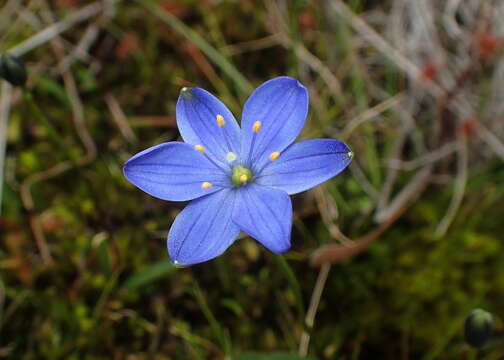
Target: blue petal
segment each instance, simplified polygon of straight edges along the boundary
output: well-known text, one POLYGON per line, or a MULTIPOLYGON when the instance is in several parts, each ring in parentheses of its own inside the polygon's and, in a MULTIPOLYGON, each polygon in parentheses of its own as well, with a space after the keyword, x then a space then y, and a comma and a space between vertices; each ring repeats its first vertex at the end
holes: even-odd
POLYGON ((292 143, 302 130, 308 111, 308 90, 296 80, 288 77, 278 77, 264 83, 254 91, 244 106, 242 121, 242 142, 241 146, 244 163, 256 170, 261 168, 271 153, 283 151, 286 147, 292 143), (262 122, 258 132, 253 131, 254 124, 258 121, 262 122))
POLYGON ((205 90, 198 88, 183 88, 179 97, 176 108, 176 113, 178 128, 184 141, 190 144, 203 146, 209 155, 217 162, 227 167, 226 156, 230 151, 238 155, 240 148, 240 129, 233 115, 223 103, 214 96, 205 90), (217 120, 218 115, 222 116, 224 124, 219 126, 217 120))
POLYGON ((169 232, 167 242, 170 259, 174 264, 183 265, 190 265, 206 261, 214 258, 222 253, 232 244, 239 234, 239 229, 232 221, 232 214, 236 196, 236 191, 227 189, 215 193, 192 201, 176 218, 169 232))
POLYGON ((312 139, 293 144, 274 161, 270 161, 267 165, 255 179, 258 184, 269 186, 283 190, 289 194, 293 194, 301 192, 311 188, 325 181, 338 174, 350 164, 353 154, 346 144, 340 141, 331 139, 312 139))
POLYGON ((152 147, 137 154, 127 161, 124 166, 124 176, 132 183, 144 191, 151 195, 164 200, 179 201, 191 200, 217 191, 223 188, 232 186, 229 178, 222 169, 208 160, 205 155, 194 149, 192 145, 180 142, 169 142, 152 147), (208 188, 201 188, 204 181, 213 184, 208 188))
POLYGON ((233 220, 235 224, 270 250, 276 253, 281 253, 287 251, 290 247, 290 240, 292 221, 292 206, 290 198, 287 193, 283 191, 265 187, 253 183, 238 189, 237 194, 238 198, 233 216, 233 220))

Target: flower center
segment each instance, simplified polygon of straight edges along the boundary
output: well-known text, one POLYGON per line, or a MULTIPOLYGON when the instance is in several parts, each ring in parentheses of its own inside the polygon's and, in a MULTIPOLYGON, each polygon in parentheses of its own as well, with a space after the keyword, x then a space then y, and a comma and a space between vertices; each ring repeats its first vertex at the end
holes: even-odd
POLYGON ((233 172, 231 178, 232 181, 235 186, 239 187, 243 186, 252 181, 252 172, 247 168, 241 165, 240 165, 233 167, 233 172))

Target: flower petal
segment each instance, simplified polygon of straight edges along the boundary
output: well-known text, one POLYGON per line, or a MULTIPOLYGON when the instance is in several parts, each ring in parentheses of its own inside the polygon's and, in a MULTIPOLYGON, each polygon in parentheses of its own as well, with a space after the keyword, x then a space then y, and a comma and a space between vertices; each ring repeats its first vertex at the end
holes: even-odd
POLYGON ((183 88, 179 97, 176 108, 176 113, 178 128, 184 141, 190 144, 203 146, 210 156, 219 163, 227 167, 226 155, 231 152, 237 155, 240 149, 240 129, 233 115, 225 105, 218 99, 207 91, 200 88, 183 88))
POLYGON ((292 206, 290 198, 287 193, 283 191, 265 187, 252 183, 239 189, 237 193, 238 198, 236 204, 233 215, 233 220, 235 224, 270 250, 276 253, 281 253, 287 251, 290 247, 290 240, 292 221, 292 206))
POLYGON ((270 161, 255 179, 257 183, 265 186, 269 186, 286 191, 289 195, 301 192, 313 187, 327 180, 341 172, 350 164, 353 154, 346 144, 340 141, 331 139, 312 139, 293 144, 274 161, 270 161))
POLYGON ((191 200, 217 191, 223 188, 232 186, 229 177, 217 166, 207 159, 205 155, 196 150, 192 145, 180 142, 169 142, 152 147, 137 154, 127 161, 124 166, 124 176, 132 183, 144 191, 151 195, 164 200, 179 201, 191 200))
POLYGON ((246 164, 254 170, 261 168, 264 163, 268 161, 268 156, 274 152, 280 152, 293 142, 302 130, 308 111, 308 93, 306 88, 295 79, 288 77, 278 77, 264 83, 255 90, 244 105, 242 120, 242 136, 241 153, 246 164))
POLYGON ((191 202, 176 218, 169 232, 167 242, 170 259, 174 264, 183 265, 190 265, 206 261, 214 258, 222 253, 232 244, 239 234, 240 230, 232 221, 232 214, 234 205, 236 198, 236 190, 225 189, 216 193, 202 197, 191 202))

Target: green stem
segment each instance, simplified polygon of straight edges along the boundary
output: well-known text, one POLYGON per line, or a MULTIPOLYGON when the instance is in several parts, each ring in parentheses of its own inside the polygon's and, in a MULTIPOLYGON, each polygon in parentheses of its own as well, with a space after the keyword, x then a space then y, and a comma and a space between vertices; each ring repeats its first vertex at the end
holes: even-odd
POLYGON ((300 285, 292 269, 283 256, 279 254, 274 254, 274 257, 281 270, 285 276, 290 286, 294 292, 297 301, 296 304, 297 309, 300 323, 301 323, 304 331, 306 328, 305 319, 306 317, 305 312, 305 308, 302 296, 300 285))
POLYGON ((204 295, 195 279, 195 285, 193 291, 193 293, 203 313, 210 325, 214 334, 220 343, 223 351, 226 355, 230 356, 231 352, 231 342, 225 332, 223 327, 219 323, 209 307, 204 295))

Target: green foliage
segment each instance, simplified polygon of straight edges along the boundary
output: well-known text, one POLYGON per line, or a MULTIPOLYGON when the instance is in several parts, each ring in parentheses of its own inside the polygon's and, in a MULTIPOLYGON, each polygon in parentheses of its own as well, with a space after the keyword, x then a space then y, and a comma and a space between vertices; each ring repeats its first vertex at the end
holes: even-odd
MULTIPOLYGON (((371 67, 363 60, 376 55, 374 50, 362 45, 345 22, 328 18, 323 2, 297 1, 287 2, 285 19, 290 45, 271 35, 273 10, 255 1, 140 1, 120 1, 115 18, 96 23, 100 31, 87 56, 69 66, 84 108, 85 125, 99 153, 89 161, 84 161, 88 151, 79 128, 75 126, 75 105, 57 66, 62 61, 47 43, 23 57, 28 67, 29 78, 25 93, 17 93, 9 121, 4 193, 0 223, 0 357, 15 359, 192 359, 295 360, 301 332, 311 330, 310 359, 470 359, 473 353, 463 343, 463 321, 472 308, 481 307, 495 314, 497 331, 502 327, 497 317, 504 314, 501 300, 504 294, 502 222, 504 211, 504 170, 501 163, 485 153, 471 159, 464 200, 447 235, 437 240, 433 234, 453 195, 453 188, 432 184, 407 212, 365 252, 347 262, 333 266, 323 294, 313 329, 306 329, 304 320, 318 271, 309 265, 310 254, 321 245, 334 242, 312 191, 294 197, 295 221, 292 250, 281 256, 271 254, 250 239, 241 239, 219 259, 189 268, 176 268, 168 262, 165 243, 168 228, 183 205, 155 200, 127 183, 122 174, 122 164, 134 153, 161 142, 179 139, 173 112, 181 86, 196 85, 217 93, 232 110, 238 110, 253 86, 277 75, 289 74, 300 78, 312 91, 310 114, 303 136, 338 136, 352 118, 405 89, 405 78, 393 63, 382 59, 371 67), (331 93, 320 71, 309 67, 295 46, 301 43, 340 78, 344 93, 340 98, 331 93), (69 167, 64 172, 32 183, 33 209, 27 209, 19 194, 26 181, 64 163, 69 167), (34 232, 33 220, 39 221, 54 263, 44 264, 34 232), (120 105, 120 113, 112 111, 111 98, 120 105)), ((337 224, 342 232, 355 240, 375 228, 373 212, 377 195, 372 190, 382 188, 387 176, 386 162, 395 149, 398 121, 391 111, 362 125, 348 140, 362 173, 349 171, 324 185, 323 196, 337 204, 337 224)), ((10 23, 12 29, 1 36, 2 45, 7 49, 38 32, 22 22, 10 23)), ((51 5, 59 19, 90 2, 60 0, 51 5)), ((76 26, 63 35, 65 54, 82 39, 86 26, 76 26)), ((376 1, 350 1, 354 11, 371 11, 383 3, 376 1)), ((422 146, 408 138, 404 157, 413 159, 422 146)), ((405 186, 412 174, 400 173, 398 185, 405 186)), ((427 115, 418 120, 420 132, 431 119, 427 115)), ((497 359, 498 351, 485 350, 488 359, 497 359)), ((34 4, 26 10, 41 14, 34 4)))
MULTIPOLYGON (((123 287, 126 290, 135 290, 140 287, 147 284, 151 283, 156 280, 163 277, 167 276, 176 271, 175 266, 165 260, 159 262, 142 269, 135 274, 131 276, 124 282, 123 287)), ((104 262, 108 264, 108 260, 109 259, 104 259, 104 262)), ((106 252, 104 256, 106 258, 107 257, 106 252)))

